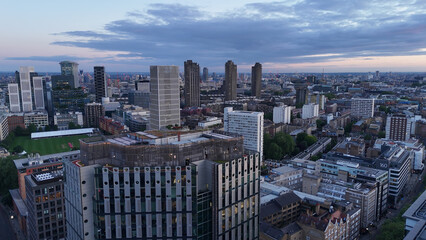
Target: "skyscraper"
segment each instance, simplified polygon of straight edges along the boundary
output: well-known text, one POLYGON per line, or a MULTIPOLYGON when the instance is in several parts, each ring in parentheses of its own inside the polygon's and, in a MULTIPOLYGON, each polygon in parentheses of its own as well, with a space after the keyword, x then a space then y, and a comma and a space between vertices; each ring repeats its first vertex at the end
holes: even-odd
POLYGON ((394 115, 389 115, 387 116, 386 127, 386 139, 397 141, 407 141, 410 139, 411 127, 411 123, 410 118, 409 118, 404 114, 392 114, 394 115))
POLYGON ((237 95, 236 91, 237 87, 237 65, 236 65, 230 60, 226 62, 225 67, 225 80, 223 84, 224 86, 223 90, 224 90, 225 99, 223 100, 227 101, 231 100, 235 100, 237 99, 237 95))
POLYGON ((9 84, 8 85, 8 90, 9 100, 10 112, 21 112, 20 100, 19 87, 17 83, 11 83, 9 84))
POLYGON ((101 103, 102 101, 102 97, 106 97, 106 83, 105 70, 104 66, 95 66, 94 69, 94 80, 95 84, 96 102, 101 103))
POLYGON ((179 77, 179 68, 176 66, 150 66, 150 79, 151 77, 150 85, 151 89, 150 98, 150 129, 160 129, 172 125, 172 126, 176 125, 180 126, 180 114, 179 77))
POLYGON ((261 88, 262 70, 262 66, 261 64, 257 62, 253 67, 252 65, 251 82, 251 94, 257 98, 260 98, 261 94, 261 88))
POLYGON ((294 82, 293 80, 295 90, 296 92, 296 105, 305 104, 307 95, 308 93, 307 89, 307 85, 305 81, 303 80, 295 80, 294 82))
POLYGON ((208 77, 208 69, 209 68, 205 67, 203 69, 203 81, 207 81, 208 77))
POLYGON ((46 81, 46 77, 36 76, 34 77, 32 77, 33 85, 32 83, 33 90, 34 108, 37 110, 41 110, 45 109, 44 95, 43 82, 46 81))
POLYGON ((232 133, 240 134, 244 136, 244 148, 250 150, 255 151, 260 153, 260 157, 262 160, 263 152, 263 143, 264 113, 262 112, 238 111, 234 111, 232 107, 226 107, 224 110, 224 131, 232 133))
POLYGON ((259 207, 260 161, 259 154, 243 149, 243 136, 219 131, 187 132, 178 133, 174 132, 147 131, 134 133, 133 135, 104 138, 95 137, 81 140, 81 161, 64 161, 66 180, 64 185, 67 220, 67 239, 193 239, 259 239, 259 207))
POLYGON ((21 92, 22 110, 24 112, 30 112, 33 110, 32 97, 32 93, 30 73, 34 73, 34 67, 20 67, 19 78, 20 88, 21 92))
POLYGON ((185 106, 188 107, 199 107, 200 105, 200 70, 199 65, 191 60, 188 60, 184 62, 184 90, 185 106))
POLYGON ((85 115, 84 116, 84 125, 87 127, 99 128, 99 118, 105 115, 105 111, 104 108, 101 103, 88 103, 90 104, 86 104, 84 110, 85 115))
POLYGON ((75 62, 67 61, 63 61, 59 63, 61 67, 61 75, 64 76, 72 76, 71 79, 70 84, 72 88, 76 88, 80 87, 79 74, 78 66, 79 64, 75 62))

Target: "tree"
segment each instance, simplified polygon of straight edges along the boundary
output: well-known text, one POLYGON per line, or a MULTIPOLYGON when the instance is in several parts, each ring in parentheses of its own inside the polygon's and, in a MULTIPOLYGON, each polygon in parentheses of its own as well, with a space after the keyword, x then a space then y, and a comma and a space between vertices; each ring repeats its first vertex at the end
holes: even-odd
POLYGON ((307 133, 303 132, 298 134, 297 133, 296 139, 296 143, 300 143, 300 142, 305 140, 308 135, 307 133))
POLYGON ((268 151, 269 157, 272 159, 279 160, 283 157, 283 153, 281 147, 280 147, 275 143, 273 143, 269 146, 268 151))
POLYGON ((0 195, 3 196, 3 203, 7 202, 7 203, 11 204, 11 201, 6 201, 11 199, 10 198, 8 189, 14 189, 18 187, 17 171, 12 159, 12 157, 8 157, 4 159, 0 159, 0 180, 1 178, 0 185, 0 195))
POLYGON ((378 134, 378 138, 385 138, 386 136, 386 135, 384 131, 380 131, 378 134))
POLYGON ((371 140, 372 138, 373 137, 369 134, 367 134, 364 136, 364 140, 371 140))
POLYGON ((308 146, 310 146, 317 142, 317 138, 315 136, 309 135, 305 137, 305 141, 306 141, 308 146))
POLYGON ((273 121, 273 113, 265 113, 264 118, 269 120, 273 121))
POLYGON ((15 153, 20 153, 24 151, 24 148, 20 145, 18 145, 14 147, 13 150, 15 153))
POLYGON ((29 134, 27 135, 31 135, 30 134, 37 131, 37 126, 35 124, 31 124, 28 126, 28 130, 29 134))
POLYGON ((327 122, 324 120, 319 119, 317 120, 316 121, 317 129, 320 131, 322 131, 322 129, 326 124, 327 126, 327 122))

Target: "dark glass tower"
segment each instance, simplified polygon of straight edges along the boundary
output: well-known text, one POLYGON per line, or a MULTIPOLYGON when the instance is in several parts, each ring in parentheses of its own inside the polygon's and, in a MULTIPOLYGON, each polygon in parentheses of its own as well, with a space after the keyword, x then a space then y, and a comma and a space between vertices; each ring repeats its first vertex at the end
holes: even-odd
POLYGON ((225 97, 225 101, 234 100, 238 99, 237 98, 236 90, 237 88, 237 65, 236 65, 230 60, 226 62, 225 67, 225 74, 224 89, 223 87, 225 97))
POLYGON ((94 76, 95 88, 96 98, 96 102, 101 103, 102 101, 102 97, 106 97, 106 87, 105 68, 102 66, 95 66, 94 69, 94 76))
POLYGON ((260 63, 256 63, 253 67, 252 65, 251 82, 251 94, 257 98, 260 98, 261 94, 261 88, 262 70, 262 66, 260 63))
POLYGON ((185 107, 199 107, 200 105, 200 69, 199 65, 191 60, 188 60, 184 62, 184 78, 185 82, 184 89, 185 107))

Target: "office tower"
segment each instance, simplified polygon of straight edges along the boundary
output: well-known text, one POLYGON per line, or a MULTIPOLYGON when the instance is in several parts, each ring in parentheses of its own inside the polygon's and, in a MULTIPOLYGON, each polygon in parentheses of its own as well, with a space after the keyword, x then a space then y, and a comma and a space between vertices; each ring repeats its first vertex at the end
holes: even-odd
POLYGON ((308 94, 307 85, 305 81, 303 80, 295 80, 294 82, 293 80, 295 90, 296 92, 296 105, 298 105, 305 104, 307 95, 308 94))
POLYGON ((311 103, 318 104, 320 110, 324 110, 325 108, 325 97, 324 95, 319 93, 320 92, 315 92, 313 93, 308 95, 306 99, 304 100, 306 101, 305 104, 309 104, 311 103))
POLYGON ((28 211, 28 239, 32 240, 45 239, 62 239, 66 236, 63 186, 63 173, 61 169, 56 171, 48 171, 41 173, 35 173, 25 177, 26 193, 26 204, 28 211))
POLYGON ((150 99, 150 129, 156 129, 158 130, 165 127, 170 126, 180 125, 180 105, 179 82, 179 70, 177 66, 151 66, 150 69, 151 88, 150 99))
POLYGON ((307 81, 308 83, 317 84, 318 82, 317 77, 315 76, 307 76, 307 81))
POLYGON ((135 90, 138 91, 145 92, 149 93, 150 91, 150 82, 147 80, 141 80, 143 81, 138 80, 140 81, 135 81, 135 90))
POLYGON ((379 79, 380 77, 380 72, 378 71, 376 71, 375 76, 376 79, 379 79))
POLYGON ((394 114, 387 117, 386 126, 386 139, 397 141, 407 141, 410 139, 411 129, 411 123, 410 118, 403 114, 394 114))
POLYGON ((374 113, 374 99, 360 98, 355 98, 351 100, 351 115, 355 117, 365 118, 369 118, 373 117, 374 113))
POLYGON ((37 110, 44 110, 45 108, 45 104, 44 100, 45 94, 44 96, 43 82, 47 81, 46 80, 46 77, 44 77, 34 76, 32 79, 33 85, 32 83, 33 89, 34 109, 37 110))
POLYGON ((90 104, 86 104, 84 110, 84 123, 85 127, 88 127, 99 128, 99 121, 100 117, 104 116, 105 114, 104 108, 101 103, 88 103, 90 104))
POLYGON ((200 70, 199 65, 191 60, 188 60, 184 62, 184 92, 185 106, 188 107, 199 107, 200 105, 200 70))
POLYGON ((61 75, 64 76, 70 76, 70 85, 72 88, 76 88, 80 87, 79 74, 78 66, 79 64, 75 62, 67 61, 63 61, 59 63, 61 68, 61 75))
POLYGON ((9 100, 10 112, 14 113, 19 112, 21 112, 20 98, 19 87, 17 83, 11 83, 9 84, 8 85, 8 90, 9 100))
POLYGON ((20 67, 19 76, 19 83, 21 92, 22 110, 24 112, 30 112, 33 110, 31 86, 31 82, 30 73, 34 72, 34 67, 20 67))
POLYGON ((208 69, 209 68, 205 67, 203 69, 203 81, 207 81, 208 79, 208 69))
POLYGON ((317 104, 304 104, 302 110, 302 119, 307 119, 315 117, 318 117, 319 113, 319 105, 317 104))
POLYGON ((67 216, 74 216, 67 219, 67 239, 116 239, 121 238, 144 239, 233 239, 259 239, 259 201, 260 160, 258 154, 243 150, 243 136, 215 131, 177 133, 153 131, 147 131, 109 138, 97 137, 82 139, 81 144, 81 161, 64 162, 66 177, 65 189, 67 216))
POLYGON ((259 63, 255 63, 254 67, 253 65, 252 67, 251 80, 251 95, 257 97, 255 98, 260 98, 261 94, 261 89, 262 71, 262 65, 259 63))
POLYGON ((130 104, 142 107, 145 109, 149 109, 150 98, 150 94, 149 92, 139 91, 135 91, 131 90, 128 94, 128 99, 130 104))
POLYGON ((64 195, 62 191, 63 178, 61 177, 63 168, 62 161, 69 160, 75 160, 80 158, 80 151, 72 151, 67 152, 41 156, 37 154, 30 154, 24 158, 13 160, 17 170, 18 188, 9 190, 15 207, 14 210, 23 233, 30 239, 57 239, 64 238, 66 232, 63 199, 64 195))
POLYGON ((43 84, 44 97, 44 101, 47 113, 48 113, 48 119, 49 125, 54 125, 54 106, 52 88, 52 82, 50 81, 44 81, 43 84))
POLYGON ((262 160, 263 154, 263 138, 264 112, 235 111, 234 111, 232 107, 226 107, 224 110, 224 131, 244 135, 244 148, 254 151, 259 152, 262 160))
POLYGON ((223 84, 223 88, 225 97, 224 100, 227 101, 231 100, 235 100, 237 99, 237 95, 236 91, 237 87, 237 65, 236 65, 230 60, 226 62, 225 67, 225 79, 223 84))
POLYGON ((9 132, 8 116, 6 114, 2 114, 0 117, 0 141, 2 141, 8 136, 9 132))
POLYGON ((101 103, 102 99, 102 97, 106 97, 106 83, 105 68, 102 66, 95 66, 94 69, 94 80, 95 84, 96 102, 101 103))
POLYGON ((291 122, 291 112, 294 107, 287 106, 285 105, 281 105, 283 106, 274 107, 273 112, 273 122, 275 123, 279 123, 290 124, 291 122))

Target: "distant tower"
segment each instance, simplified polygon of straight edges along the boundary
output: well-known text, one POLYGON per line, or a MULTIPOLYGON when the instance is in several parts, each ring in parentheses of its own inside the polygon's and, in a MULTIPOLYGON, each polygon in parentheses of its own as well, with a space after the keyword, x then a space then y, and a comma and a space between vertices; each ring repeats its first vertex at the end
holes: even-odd
POLYGON ((203 69, 203 81, 207 81, 208 79, 208 69, 209 68, 205 67, 203 69))
POLYGON ((67 61, 63 61, 59 63, 61 67, 61 75, 66 76, 73 76, 73 82, 71 83, 70 84, 72 88, 76 88, 80 87, 79 74, 78 66, 79 64, 75 62, 67 61))
POLYGON ((230 60, 226 62, 225 67, 225 76, 224 89, 225 101, 234 100, 238 99, 237 98, 236 90, 237 88, 237 65, 236 65, 230 60))
POLYGON ((20 100, 19 87, 17 83, 10 83, 9 85, 8 83, 8 88, 9 102, 10 112, 21 112, 20 100))
POLYGON ((104 116, 105 114, 104 108, 101 103, 88 103, 90 104, 86 104, 84 110, 84 125, 87 127, 99 128, 99 121, 100 117, 104 116))
POLYGON ((307 92, 307 85, 305 81, 303 80, 297 80, 292 83, 294 83, 294 87, 296 91, 296 105, 301 104, 305 104, 307 92))
POLYGON ((31 79, 30 74, 35 72, 34 71, 34 67, 20 67, 19 78, 21 94, 22 106, 22 111, 25 112, 30 112, 33 110, 32 95, 31 79))
POLYGON ((179 79, 179 68, 176 66, 150 66, 150 90, 151 88, 150 97, 150 130, 159 130, 170 125, 176 125, 180 126, 180 112, 179 79))
POLYGON ((260 98, 261 94, 261 88, 262 70, 262 66, 260 63, 256 63, 253 67, 252 65, 251 82, 251 95, 257 97, 255 98, 260 98))
POLYGON ((200 105, 200 69, 199 65, 191 60, 187 60, 184 64, 184 90, 185 106, 188 107, 199 107, 200 105))
POLYGON ((96 102, 101 103, 102 101, 102 97, 106 97, 106 83, 105 68, 102 66, 95 66, 94 69, 94 76, 95 88, 96 98, 96 102))
POLYGON ((376 72, 375 78, 378 79, 380 78, 380 73, 381 72, 377 71, 376 72))

